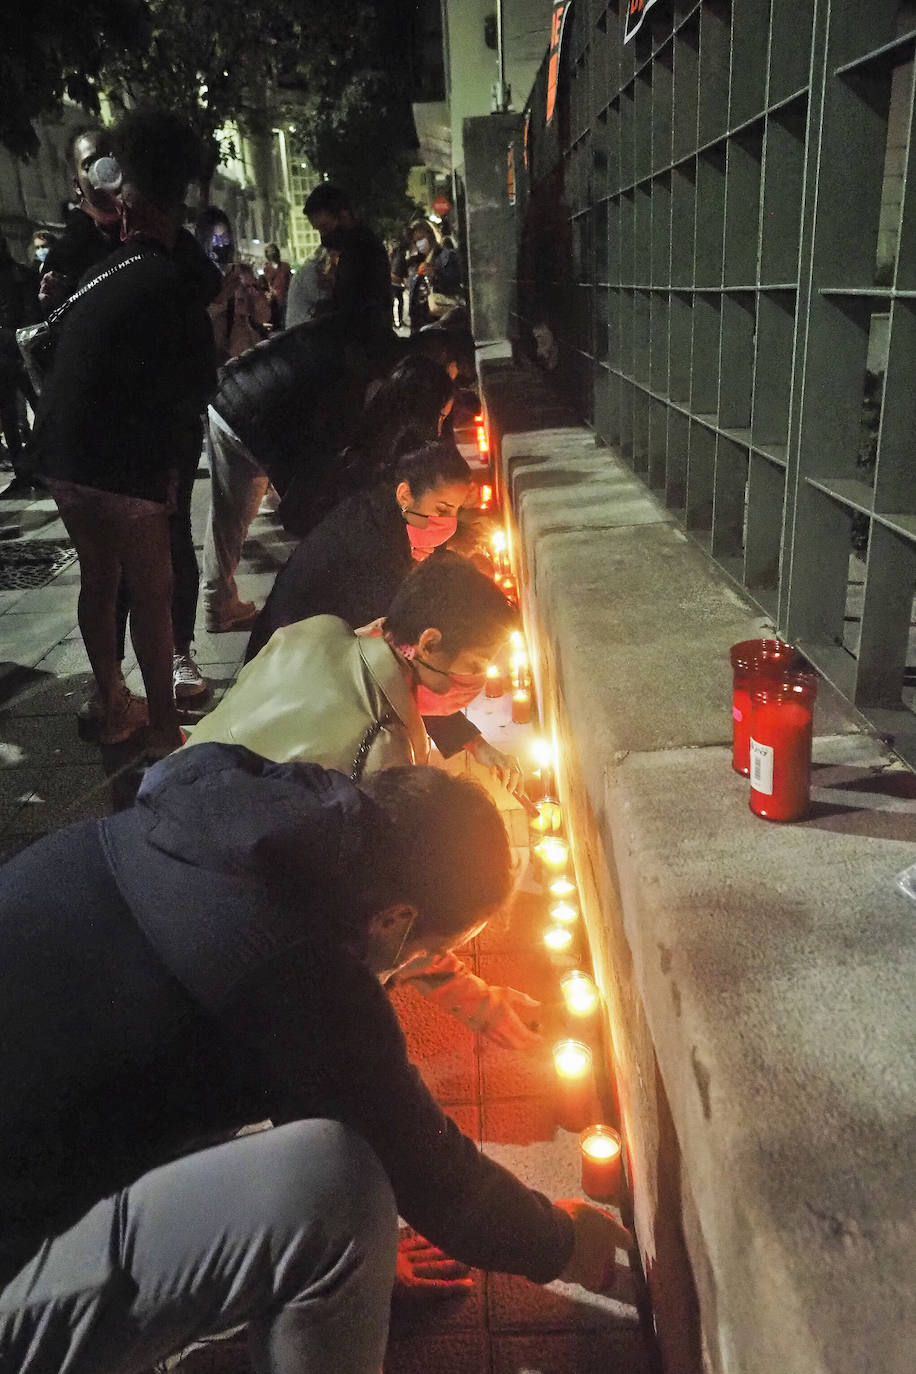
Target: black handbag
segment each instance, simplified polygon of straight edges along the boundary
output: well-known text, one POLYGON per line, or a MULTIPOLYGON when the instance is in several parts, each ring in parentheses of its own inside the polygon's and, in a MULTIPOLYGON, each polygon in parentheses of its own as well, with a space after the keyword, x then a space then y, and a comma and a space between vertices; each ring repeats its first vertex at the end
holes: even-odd
POLYGON ((78 289, 42 322, 18 328, 16 332, 16 342, 27 373, 36 392, 40 394, 44 382, 51 368, 56 347, 56 335, 55 328, 63 316, 75 302, 94 287, 130 265, 143 260, 144 254, 136 254, 110 267, 78 289))

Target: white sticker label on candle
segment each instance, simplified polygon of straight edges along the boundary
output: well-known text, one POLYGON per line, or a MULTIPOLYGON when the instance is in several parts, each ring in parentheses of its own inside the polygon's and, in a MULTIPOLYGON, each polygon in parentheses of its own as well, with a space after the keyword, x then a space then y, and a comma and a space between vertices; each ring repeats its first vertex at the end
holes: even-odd
POLYGON ((750 773, 751 787, 762 794, 773 795, 773 764, 774 752, 773 748, 751 739, 750 744, 750 773))

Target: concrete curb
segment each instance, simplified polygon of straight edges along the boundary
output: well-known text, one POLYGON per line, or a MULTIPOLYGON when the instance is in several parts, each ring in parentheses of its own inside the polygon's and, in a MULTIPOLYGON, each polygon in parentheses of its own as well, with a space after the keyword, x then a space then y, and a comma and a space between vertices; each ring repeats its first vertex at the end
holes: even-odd
POLYGON ((597 976, 605 993, 633 1177, 638 1227, 668 1368, 799 1374, 910 1370, 916 1341, 916 1302, 911 1281, 916 1253, 911 1181, 916 1093, 916 908, 894 888, 894 874, 916 858, 916 781, 824 684, 818 706, 814 811, 803 824, 782 827, 757 820, 747 808, 747 783, 730 770, 730 643, 766 632, 767 626, 633 475, 568 416, 538 375, 502 361, 482 365, 484 400, 504 491, 511 508, 525 616, 543 711, 562 741, 564 791, 597 976))

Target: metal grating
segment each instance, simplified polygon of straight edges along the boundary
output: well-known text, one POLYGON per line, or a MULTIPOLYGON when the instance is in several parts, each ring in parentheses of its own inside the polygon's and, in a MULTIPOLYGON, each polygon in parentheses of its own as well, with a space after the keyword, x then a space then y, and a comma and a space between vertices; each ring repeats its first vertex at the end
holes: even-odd
POLYGON ((522 327, 547 322, 558 340, 562 376, 581 413, 672 510, 689 533, 911 762, 916 760, 914 592, 916 577, 916 157, 913 138, 916 0, 875 0, 866 7, 819 0, 720 0, 655 3, 634 42, 623 45, 625 1, 575 0, 568 15, 556 118, 545 127, 546 64, 531 92, 528 175, 520 179, 517 312, 522 327))

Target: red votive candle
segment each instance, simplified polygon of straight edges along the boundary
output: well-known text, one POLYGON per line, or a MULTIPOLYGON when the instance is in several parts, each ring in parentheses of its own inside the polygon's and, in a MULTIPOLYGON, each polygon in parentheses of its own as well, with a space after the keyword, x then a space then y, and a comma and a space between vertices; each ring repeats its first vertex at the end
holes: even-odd
POLYGON ((818 685, 812 674, 797 673, 778 680, 761 680, 751 694, 752 700, 750 751, 751 786, 750 807, 755 814, 769 820, 792 821, 803 818, 808 812, 810 801, 810 774, 813 728, 813 709, 818 685))
POLYGON ((532 702, 530 690, 525 689, 518 689, 512 693, 511 714, 512 723, 521 725, 530 723, 532 712, 532 702))
POLYGON ((552 1050, 557 1077, 556 1115, 558 1126, 571 1131, 581 1131, 592 1116, 594 1100, 594 1089, 592 1055, 591 1048, 580 1041, 569 1039, 558 1042, 552 1050))
POLYGON ((615 1198, 619 1194, 621 1178, 621 1143, 619 1134, 611 1127, 599 1124, 587 1128, 580 1133, 581 1183, 583 1192, 593 1199, 605 1201, 615 1198))
POLYGON ((486 671, 485 696, 488 698, 500 698, 503 694, 504 688, 504 684, 502 672, 496 664, 490 664, 486 671))
POLYGON ((744 776, 750 776, 750 750, 751 693, 760 678, 778 676, 799 662, 800 656, 794 646, 774 638, 741 641, 731 647, 730 656, 733 673, 733 749, 732 768, 744 776))

